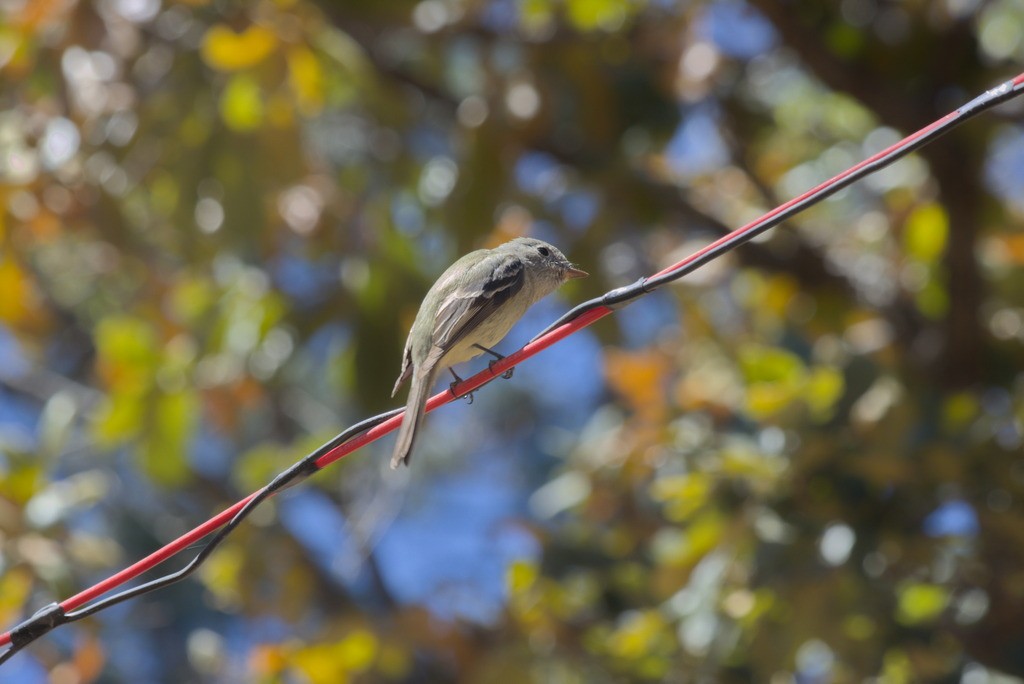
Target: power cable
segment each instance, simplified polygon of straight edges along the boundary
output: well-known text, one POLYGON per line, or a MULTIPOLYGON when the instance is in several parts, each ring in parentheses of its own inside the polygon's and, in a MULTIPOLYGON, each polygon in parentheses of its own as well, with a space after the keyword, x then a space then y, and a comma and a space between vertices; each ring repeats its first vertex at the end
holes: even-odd
MULTIPOLYGON (((264 500, 397 428, 403 409, 399 408, 367 419, 347 429, 278 475, 270 483, 194 529, 120 572, 59 603, 48 604, 31 617, 0 636, 0 646, 11 645, 0 657, 0 666, 27 645, 57 627, 94 614, 111 606, 180 581, 192 574, 224 539, 264 500), (212 533, 212 537, 204 548, 183 568, 102 599, 103 595, 146 572, 212 533)), ((519 350, 491 364, 484 370, 428 400, 425 411, 429 412, 483 386, 530 357, 635 300, 688 274, 862 178, 885 167, 944 134, 965 121, 1019 95, 1024 89, 1023 73, 977 97, 961 107, 885 149, 657 273, 578 305, 558 319, 519 350)))

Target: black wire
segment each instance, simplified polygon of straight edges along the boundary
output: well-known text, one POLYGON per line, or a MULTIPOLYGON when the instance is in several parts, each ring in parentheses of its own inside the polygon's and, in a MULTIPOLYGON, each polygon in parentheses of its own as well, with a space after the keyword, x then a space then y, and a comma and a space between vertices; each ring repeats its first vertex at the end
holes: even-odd
POLYGON ((372 428, 404 410, 399 408, 372 417, 350 427, 297 462, 277 476, 242 507, 235 516, 215 533, 208 543, 193 559, 189 564, 177 571, 139 586, 126 590, 88 606, 67 614, 69 622, 83 618, 135 596, 152 591, 177 582, 191 575, 213 550, 262 502, 277 492, 297 483, 319 470, 316 461, 324 455, 363 432, 372 428))
POLYGON ((187 565, 177 571, 123 591, 79 609, 65 614, 56 603, 50 604, 29 619, 11 630, 12 644, 0 657, 0 666, 22 648, 47 632, 63 624, 74 622, 132 598, 176 583, 193 574, 206 559, 247 516, 261 503, 274 494, 301 481, 319 470, 316 461, 347 441, 400 413, 404 408, 398 408, 376 415, 348 428, 279 474, 246 503, 232 518, 215 532, 209 541, 187 565))
MULTIPOLYGON (((959 108, 954 116, 880 158, 862 166, 843 178, 821 188, 770 217, 710 249, 682 266, 660 275, 642 279, 576 306, 538 334, 534 340, 597 307, 618 308, 688 274, 864 177, 887 166, 947 132, 956 125, 1018 94, 1024 87, 1024 83, 1016 85, 1010 80, 992 89, 959 108)), ((398 408, 367 419, 350 427, 281 473, 255 495, 225 524, 215 532, 205 547, 183 568, 146 583, 123 591, 66 614, 57 603, 51 603, 11 630, 11 646, 0 655, 0 666, 28 644, 58 626, 84 618, 124 601, 178 582, 190 576, 239 524, 262 502, 276 493, 319 471, 316 461, 342 444, 405 410, 398 408)))
POLYGON ((679 267, 660 275, 641 279, 629 285, 612 290, 599 297, 577 305, 534 337, 532 341, 598 307, 617 309, 666 284, 677 280, 741 245, 857 181, 891 164, 948 132, 956 125, 1016 96, 1024 87, 1024 83, 1015 85, 1011 79, 995 87, 959 108, 953 117, 874 161, 858 166, 856 170, 841 179, 831 182, 777 213, 726 240, 679 267))

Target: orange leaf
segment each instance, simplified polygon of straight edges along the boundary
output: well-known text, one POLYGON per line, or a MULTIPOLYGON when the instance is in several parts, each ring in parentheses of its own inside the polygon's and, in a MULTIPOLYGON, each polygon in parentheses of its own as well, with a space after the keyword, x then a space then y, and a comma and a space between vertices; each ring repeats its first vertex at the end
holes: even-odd
POLYGON ((0 320, 14 327, 24 326, 32 321, 40 307, 35 289, 32 282, 24 270, 13 259, 0 259, 0 291, 3 295, 0 299, 0 320))
POLYGON ((100 641, 89 636, 79 646, 74 653, 73 662, 78 675, 78 682, 85 684, 96 680, 102 672, 105 661, 105 652, 100 641))
POLYGON ((613 389, 621 395, 639 412, 651 415, 658 415, 665 409, 665 402, 662 381, 669 371, 669 363, 660 353, 649 351, 629 352, 618 350, 609 350, 606 354, 606 376, 613 389))

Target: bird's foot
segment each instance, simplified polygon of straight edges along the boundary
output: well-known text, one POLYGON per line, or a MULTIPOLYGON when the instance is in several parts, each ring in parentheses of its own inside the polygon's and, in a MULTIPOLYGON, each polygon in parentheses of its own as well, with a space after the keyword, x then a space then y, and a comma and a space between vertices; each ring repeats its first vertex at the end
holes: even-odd
POLYGON ((453 381, 449 386, 449 390, 455 399, 465 398, 469 401, 467 403, 472 404, 474 399, 474 392, 471 391, 461 396, 456 392, 456 387, 464 380, 456 374, 452 368, 448 369, 454 379, 453 381))
MULTIPOLYGON (((474 344, 473 346, 494 357, 495 359, 489 362, 489 368, 493 371, 493 366, 498 362, 504 359, 505 356, 493 350, 478 344, 474 344)), ((501 376, 505 379, 512 379, 515 367, 511 367, 504 372, 501 376)))

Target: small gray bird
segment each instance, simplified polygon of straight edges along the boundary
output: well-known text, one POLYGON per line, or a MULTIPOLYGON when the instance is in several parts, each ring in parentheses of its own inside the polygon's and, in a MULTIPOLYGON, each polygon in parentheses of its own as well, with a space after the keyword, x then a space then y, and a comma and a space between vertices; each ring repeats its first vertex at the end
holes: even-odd
POLYGON ((484 352, 503 358, 489 348, 502 339, 531 306, 570 279, 585 277, 588 273, 574 267, 557 248, 541 240, 521 237, 494 248, 474 251, 462 257, 446 270, 426 294, 410 331, 403 355, 402 369, 393 389, 392 397, 409 377, 413 380, 391 463, 392 468, 409 461, 426 402, 439 370, 468 360, 484 352))

